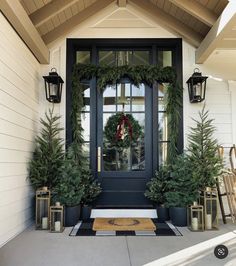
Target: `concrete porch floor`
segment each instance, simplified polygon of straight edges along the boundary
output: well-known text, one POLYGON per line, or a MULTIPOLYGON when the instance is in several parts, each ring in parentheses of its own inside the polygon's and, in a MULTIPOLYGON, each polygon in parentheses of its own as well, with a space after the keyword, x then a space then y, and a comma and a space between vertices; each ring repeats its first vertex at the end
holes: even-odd
MULTIPOLYGON (((131 266, 137 266, 146 264, 181 250, 223 234, 230 232, 236 229, 236 225, 229 222, 225 225, 220 224, 220 230, 194 233, 185 228, 178 228, 184 236, 180 237, 144 237, 140 236, 118 237, 70 237, 69 234, 71 228, 67 228, 63 233, 54 234, 46 231, 35 231, 33 226, 29 228, 9 242, 0 249, 0 266, 79 266, 131 266)), ((213 255, 214 248, 209 249, 205 254, 201 253, 199 258, 195 256, 196 261, 187 262, 180 265, 208 265, 206 266, 215 265, 236 265, 236 234, 234 239, 226 242, 225 244, 229 249, 229 256, 223 260, 218 259, 213 255)), ((162 264, 154 264, 157 265, 164 265, 162 264)))

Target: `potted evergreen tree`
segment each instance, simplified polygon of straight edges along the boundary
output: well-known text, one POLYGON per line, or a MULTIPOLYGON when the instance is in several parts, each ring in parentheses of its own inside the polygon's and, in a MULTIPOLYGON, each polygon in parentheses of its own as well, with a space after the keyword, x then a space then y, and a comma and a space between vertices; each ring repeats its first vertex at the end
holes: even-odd
POLYGON ((90 218, 92 207, 92 203, 98 196, 101 192, 101 188, 99 183, 95 180, 93 178, 89 170, 88 168, 86 172, 85 170, 82 176, 81 184, 83 189, 83 195, 81 200, 82 204, 82 220, 86 220, 90 218))
POLYGON ((218 141, 214 138, 215 128, 213 124, 213 119, 209 119, 209 111, 205 111, 205 105, 199 113, 199 120, 192 119, 196 122, 196 126, 190 128, 190 134, 188 135, 189 143, 187 148, 187 152, 190 162, 192 175, 194 182, 198 184, 199 191, 207 187, 212 187, 216 185, 217 179, 222 173, 223 165, 222 160, 218 154, 218 141))
POLYGON ((166 206, 166 198, 165 194, 168 190, 168 181, 170 178, 170 174, 169 170, 167 166, 161 166, 158 172, 157 170, 155 176, 147 184, 147 188, 144 194, 148 199, 149 199, 156 205, 158 220, 163 222, 169 220, 169 210, 166 206))
POLYGON ((79 221, 80 217, 81 205, 80 205, 84 190, 81 184, 81 170, 76 161, 76 157, 74 143, 68 148, 61 172, 60 179, 55 189, 56 195, 56 200, 65 206, 65 226, 73 226, 79 221))
POLYGON ((52 190, 56 185, 59 179, 61 168, 63 164, 64 157, 63 146, 63 140, 59 136, 59 134, 62 129, 59 125, 60 116, 56 115, 53 115, 53 109, 49 109, 49 113, 45 113, 45 119, 40 119, 41 128, 40 135, 36 137, 35 142, 35 148, 32 159, 30 161, 28 171, 28 177, 32 185, 35 190, 42 187, 47 187, 52 190))
POLYGON ((190 162, 188 156, 182 154, 176 157, 176 161, 172 168, 172 173, 173 177, 168 180, 168 187, 169 191, 165 193, 166 201, 167 201, 167 205, 170 209, 170 217, 174 225, 179 226, 187 226, 187 206, 191 204, 198 199, 199 194, 198 189, 198 183, 193 180, 192 175, 192 167, 190 166, 190 162))

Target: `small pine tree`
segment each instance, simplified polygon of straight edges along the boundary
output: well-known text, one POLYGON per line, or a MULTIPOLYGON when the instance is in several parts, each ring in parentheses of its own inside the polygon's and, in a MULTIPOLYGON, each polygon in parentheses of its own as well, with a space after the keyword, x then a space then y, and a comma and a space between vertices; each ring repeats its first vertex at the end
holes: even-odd
POLYGON ((166 203, 166 199, 165 194, 168 190, 168 182, 170 179, 170 174, 169 170, 167 166, 161 166, 158 172, 157 170, 155 175, 147 184, 147 189, 144 194, 147 198, 159 205, 162 205, 166 203))
POLYGON ((209 111, 205 111, 205 105, 199 113, 199 120, 192 119, 196 122, 196 126, 191 128, 189 136, 188 135, 189 141, 187 151, 191 165, 192 170, 192 174, 193 180, 198 183, 199 189, 203 189, 206 187, 213 187, 216 183, 216 179, 221 173, 223 167, 221 158, 218 155, 218 142, 213 136, 215 129, 213 125, 213 119, 208 119, 209 111))
POLYGON ((45 114, 45 119, 39 119, 42 126, 40 136, 37 136, 35 140, 36 144, 35 149, 33 153, 33 157, 29 164, 29 172, 28 177, 32 185, 35 190, 41 187, 46 186, 51 189, 55 187, 57 184, 64 158, 63 147, 63 142, 59 135, 60 131, 62 130, 59 126, 59 122, 60 116, 53 115, 53 110, 50 109, 48 113, 45 114))
POLYGON ((199 195, 198 190, 198 184, 197 184, 193 181, 192 174, 192 170, 188 156, 187 156, 183 154, 176 157, 176 161, 172 167, 172 173, 173 177, 167 182, 167 186, 169 191, 165 193, 168 208, 169 207, 187 207, 188 205, 193 203, 193 201, 196 201, 199 195))
POLYGON ((75 159, 76 157, 74 146, 74 144, 72 144, 68 149, 67 151, 65 160, 64 160, 61 172, 60 179, 55 189, 56 196, 56 200, 60 202, 66 206, 69 207, 75 206, 80 204, 84 191, 82 186, 81 183, 81 170, 75 159))
POLYGON ((101 189, 100 185, 92 176, 89 169, 87 171, 83 171, 82 176, 81 184, 84 192, 83 191, 83 195, 81 201, 83 205, 87 205, 93 202, 97 196, 101 193, 101 189))

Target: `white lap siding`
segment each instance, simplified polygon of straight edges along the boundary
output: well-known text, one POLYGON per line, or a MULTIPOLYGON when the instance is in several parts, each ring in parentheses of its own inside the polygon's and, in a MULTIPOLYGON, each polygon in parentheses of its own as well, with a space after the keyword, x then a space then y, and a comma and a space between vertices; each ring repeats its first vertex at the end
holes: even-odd
POLYGON ((27 179, 27 167, 34 145, 34 139, 38 129, 39 95, 40 84, 42 78, 40 72, 40 65, 26 46, 2 14, 0 12, 0 246, 25 229, 33 221, 33 192, 27 179))

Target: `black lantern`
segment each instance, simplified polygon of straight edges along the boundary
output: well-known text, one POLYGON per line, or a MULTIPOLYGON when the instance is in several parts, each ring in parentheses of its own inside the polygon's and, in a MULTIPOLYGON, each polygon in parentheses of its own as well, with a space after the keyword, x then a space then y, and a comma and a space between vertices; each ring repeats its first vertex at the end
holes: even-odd
POLYGON ((48 76, 43 76, 43 77, 45 81, 45 88, 46 98, 49 102, 54 103, 60 103, 61 101, 62 86, 64 82, 61 77, 57 73, 55 68, 52 68, 51 71, 48 76))
POLYGON ((186 83, 188 84, 189 98, 191 103, 196 103, 201 102, 205 99, 206 85, 207 76, 202 76, 202 73, 200 73, 198 68, 194 69, 194 72, 190 78, 188 79, 186 83))

